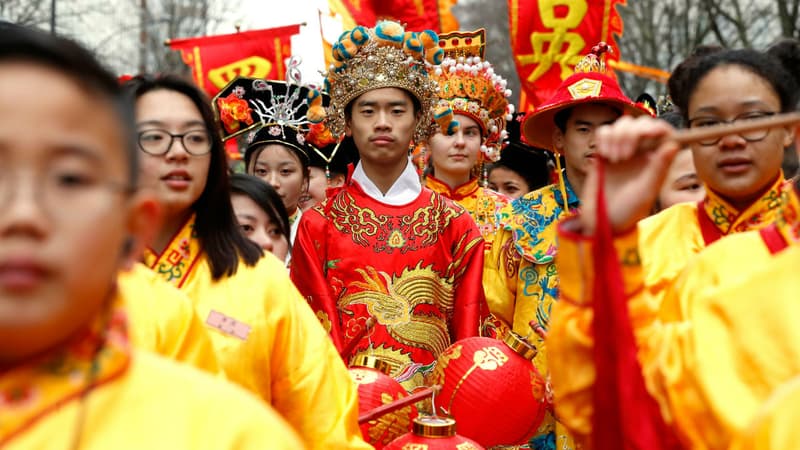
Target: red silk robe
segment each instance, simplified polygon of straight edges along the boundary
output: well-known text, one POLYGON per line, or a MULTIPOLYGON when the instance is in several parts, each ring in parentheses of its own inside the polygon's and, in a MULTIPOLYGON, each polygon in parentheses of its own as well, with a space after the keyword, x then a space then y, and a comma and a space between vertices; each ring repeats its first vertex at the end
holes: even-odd
POLYGON ((433 369, 437 356, 455 340, 481 335, 483 328, 490 327, 489 314, 482 287, 482 276, 484 244, 479 231, 467 212, 447 199, 424 188, 415 200, 403 206, 386 205, 366 195, 356 181, 351 183, 303 216, 292 253, 291 278, 330 334, 340 351, 348 346, 364 327, 368 317, 374 317, 377 322, 373 329, 355 344, 354 350, 344 357, 347 363, 366 355, 373 356, 392 364, 392 375, 409 390, 424 384, 424 376, 433 369))

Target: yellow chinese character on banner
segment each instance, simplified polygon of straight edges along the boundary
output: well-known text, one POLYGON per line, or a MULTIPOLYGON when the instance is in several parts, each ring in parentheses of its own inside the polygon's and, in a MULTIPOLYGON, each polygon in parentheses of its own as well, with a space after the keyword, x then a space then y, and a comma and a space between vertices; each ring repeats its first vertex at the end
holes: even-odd
POLYGON ((225 86, 237 76, 257 78, 267 78, 272 68, 272 63, 267 59, 257 56, 251 56, 246 58, 226 65, 221 67, 209 70, 208 75, 209 80, 216 88, 222 88, 225 86))
POLYGON ((558 63, 561 69, 561 78, 565 80, 572 72, 571 67, 579 61, 586 44, 582 36, 578 33, 572 31, 580 25, 588 10, 588 4, 586 0, 539 0, 538 5, 540 15, 543 25, 553 31, 543 32, 534 32, 530 35, 533 53, 519 56, 519 62, 523 65, 538 64, 526 81, 534 82, 550 70, 554 63, 558 63), (556 17, 556 9, 559 5, 567 7, 567 13, 561 17, 556 17), (547 50, 543 49, 547 43, 547 50))

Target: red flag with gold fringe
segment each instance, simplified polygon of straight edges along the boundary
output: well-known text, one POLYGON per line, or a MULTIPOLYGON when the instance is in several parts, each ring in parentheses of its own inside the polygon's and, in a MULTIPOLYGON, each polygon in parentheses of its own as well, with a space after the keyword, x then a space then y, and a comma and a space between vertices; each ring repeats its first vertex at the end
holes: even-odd
POLYGON ((431 29, 438 33, 454 31, 458 29, 458 22, 452 14, 451 9, 457 2, 457 0, 329 0, 328 2, 331 12, 342 16, 344 29, 350 29, 358 25, 373 27, 377 20, 390 19, 406 24, 406 30, 417 31, 431 29))
POLYGON ((607 60, 619 60, 618 46, 614 43, 614 35, 622 36, 623 24, 615 6, 625 4, 626 0, 508 0, 511 42, 514 58, 524 95, 518 110, 522 112, 531 110, 551 97, 560 83, 574 72, 574 65, 598 42, 608 42, 614 49, 614 53, 606 55, 607 60))
POLYGON ((291 36, 298 33, 300 24, 228 34, 169 40, 168 45, 174 50, 180 51, 184 63, 191 68, 195 83, 212 97, 223 87, 238 76, 279 80, 285 79, 285 69, 284 59, 291 55, 291 36))

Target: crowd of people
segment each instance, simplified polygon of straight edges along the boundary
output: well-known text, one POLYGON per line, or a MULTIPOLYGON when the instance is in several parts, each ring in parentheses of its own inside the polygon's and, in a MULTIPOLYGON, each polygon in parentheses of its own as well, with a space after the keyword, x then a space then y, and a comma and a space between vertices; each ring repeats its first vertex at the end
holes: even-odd
POLYGON ((547 384, 547 414, 525 449, 605 449, 596 431, 616 409, 597 411, 597 395, 624 381, 603 376, 608 365, 597 348, 612 342, 618 329, 633 333, 638 370, 656 417, 642 417, 665 425, 663 439, 675 448, 787 449, 797 447, 800 345, 794 321, 800 222, 799 183, 782 167, 785 150, 794 145, 795 127, 787 125, 733 133, 680 146, 676 130, 730 125, 795 111, 800 97, 800 41, 783 40, 764 50, 700 47, 671 72, 667 107, 631 101, 605 67, 603 42, 587 53, 548 101, 528 112, 516 113, 506 83, 483 54, 484 30, 441 35, 385 21, 345 31, 335 44, 323 91, 291 81, 236 77, 211 100, 189 79, 169 74, 142 74, 120 82, 93 54, 71 40, 13 24, 0 23, 0 448, 359 449, 387 444, 362 435, 358 422, 358 390, 347 369, 368 357, 378 360, 408 393, 428 386, 439 356, 454 342, 471 337, 526 336, 538 351, 532 362, 547 384), (607 268, 590 257, 602 244, 611 244, 621 280, 628 322, 609 327, 594 321, 607 268), (240 140, 246 173, 233 173, 222 140, 240 140), (612 243, 597 230, 611 228, 612 243))

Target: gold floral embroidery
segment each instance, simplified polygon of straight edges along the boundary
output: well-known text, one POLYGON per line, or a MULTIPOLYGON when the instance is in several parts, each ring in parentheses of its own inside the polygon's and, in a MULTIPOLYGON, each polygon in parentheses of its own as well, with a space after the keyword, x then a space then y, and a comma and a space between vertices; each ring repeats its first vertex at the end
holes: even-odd
POLYGON ((399 251, 404 254, 435 245, 443 231, 450 225, 453 220, 466 212, 462 208, 449 205, 444 198, 432 193, 429 204, 409 214, 394 216, 377 214, 370 209, 358 206, 350 193, 345 190, 331 199, 329 218, 337 231, 350 235, 354 243, 363 247, 370 247, 370 238, 374 238, 373 249, 376 253, 399 251), (397 246, 401 239, 403 244, 397 246))
POLYGON ((323 327, 328 334, 330 334, 332 326, 331 322, 328 316, 325 312, 321 311, 317 311, 316 314, 317 317, 320 321, 323 327))
POLYGON ((778 178, 769 189, 757 200, 743 211, 739 211, 728 203, 720 196, 711 190, 707 190, 707 196, 703 203, 703 210, 723 235, 763 228, 768 224, 773 222, 778 216, 782 207, 786 202, 788 198, 784 193, 794 187, 785 181, 781 172, 778 178))
POLYGON ((450 347, 438 357, 437 364, 430 376, 430 384, 436 384, 443 385, 445 380, 445 372, 451 361, 459 359, 461 357, 462 345, 458 344, 450 347))
POLYGON ((398 248, 396 249, 402 248, 405 243, 405 239, 403 238, 402 233, 398 230, 394 230, 391 234, 388 241, 388 245, 393 248, 398 248))
POLYGON ((151 249, 145 249, 143 257, 145 265, 152 269, 166 281, 180 289, 192 273, 192 269, 202 255, 202 249, 194 226, 196 218, 193 214, 173 238, 161 254, 157 254, 151 249))

